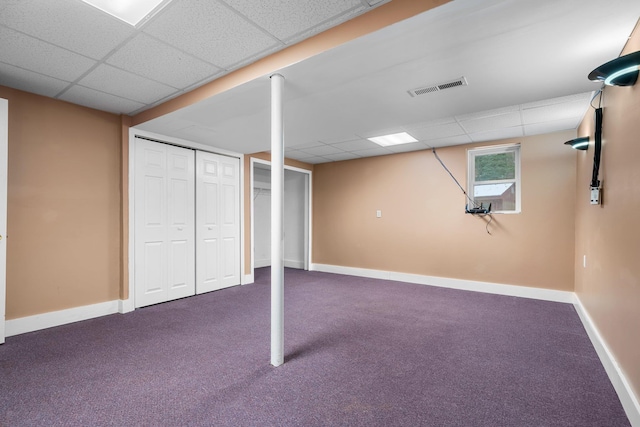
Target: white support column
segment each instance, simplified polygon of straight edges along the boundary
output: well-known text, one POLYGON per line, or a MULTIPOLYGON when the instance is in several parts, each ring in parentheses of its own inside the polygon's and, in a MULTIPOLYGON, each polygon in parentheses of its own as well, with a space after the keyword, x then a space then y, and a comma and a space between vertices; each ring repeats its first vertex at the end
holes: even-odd
POLYGON ((284 140, 283 117, 283 99, 284 77, 279 74, 273 74, 271 78, 271 364, 276 367, 284 364, 284 234, 283 230, 284 224, 283 218, 284 204, 284 140))

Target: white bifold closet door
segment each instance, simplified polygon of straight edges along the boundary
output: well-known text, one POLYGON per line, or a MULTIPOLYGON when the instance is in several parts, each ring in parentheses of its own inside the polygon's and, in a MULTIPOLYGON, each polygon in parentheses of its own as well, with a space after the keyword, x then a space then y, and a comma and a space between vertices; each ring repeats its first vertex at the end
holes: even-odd
POLYGON ((216 290, 240 284, 240 227, 239 172, 240 166, 239 159, 205 152, 196 151, 196 293, 202 293, 216 290))
POLYGON ((135 197, 135 256, 135 306, 140 307, 189 296, 195 294, 195 173, 194 168, 195 156, 193 150, 158 143, 136 138, 135 197))

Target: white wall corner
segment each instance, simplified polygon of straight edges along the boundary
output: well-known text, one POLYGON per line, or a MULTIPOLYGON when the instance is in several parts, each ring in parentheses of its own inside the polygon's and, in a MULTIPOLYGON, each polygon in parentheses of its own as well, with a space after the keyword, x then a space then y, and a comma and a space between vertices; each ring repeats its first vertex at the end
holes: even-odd
POLYGON ((12 336, 63 325, 117 313, 119 312, 119 299, 111 301, 41 314, 14 319, 6 321, 6 336, 12 336))
POLYGON ((254 282, 254 275, 252 274, 247 274, 242 276, 242 285, 253 284, 254 282))
POLYGON ((632 426, 640 427, 640 398, 636 396, 630 384, 605 341, 577 295, 574 306, 606 372, 618 396, 628 418, 632 426))

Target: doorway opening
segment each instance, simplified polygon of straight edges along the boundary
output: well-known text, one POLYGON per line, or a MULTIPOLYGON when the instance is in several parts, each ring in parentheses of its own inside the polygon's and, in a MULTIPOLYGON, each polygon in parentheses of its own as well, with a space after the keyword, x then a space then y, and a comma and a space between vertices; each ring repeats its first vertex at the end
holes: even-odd
MULTIPOLYGON (((311 259, 311 171, 285 165, 284 188, 284 267, 309 270, 311 259)), ((271 266, 271 162, 263 160, 251 158, 251 273, 253 277, 255 268, 271 266)))

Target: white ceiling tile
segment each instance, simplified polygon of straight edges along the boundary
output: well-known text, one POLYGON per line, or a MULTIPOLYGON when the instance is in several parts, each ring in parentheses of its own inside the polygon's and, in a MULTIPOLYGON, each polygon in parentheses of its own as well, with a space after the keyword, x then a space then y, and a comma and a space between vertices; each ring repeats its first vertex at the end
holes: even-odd
POLYGON ((526 125, 524 127, 524 132, 526 136, 548 133, 556 132, 566 130, 572 130, 577 128, 582 118, 577 119, 575 118, 569 118, 571 119, 558 120, 541 123, 526 125))
POLYGON ((369 149, 367 150, 357 151, 353 153, 356 154, 362 157, 366 157, 379 156, 384 155, 393 154, 393 152, 382 147, 378 147, 380 148, 369 149))
POLYGON ((420 128, 412 128, 408 130, 408 133, 420 141, 426 141, 448 137, 462 135, 466 133, 458 123, 454 122, 453 123, 441 124, 420 128))
POLYGON ((535 108, 522 109, 522 118, 524 124, 533 124, 556 120, 572 118, 582 118, 589 107, 589 99, 576 101, 552 104, 535 108))
POLYGON ((521 116, 519 111, 515 112, 490 116, 469 120, 459 121, 465 131, 470 134, 517 126, 522 124, 521 116))
POLYGON ((570 102, 578 102, 582 101, 588 103, 594 95, 594 92, 586 92, 582 93, 566 96, 552 98, 539 101, 522 104, 522 109, 534 108, 539 107, 570 102))
POLYGON ((311 142, 300 144, 293 144, 289 147, 293 149, 304 150, 311 148, 325 146, 322 142, 316 141, 313 142, 311 142))
POLYGON ((134 28, 88 5, 77 0, 57 0, 53 1, 33 0, 5 1, 0 16, 0 23, 14 29, 50 43, 98 60, 107 54, 134 33, 134 28))
POLYGON ((433 147, 441 147, 454 145, 467 144, 473 142, 471 138, 467 135, 458 135, 458 136, 436 139, 438 140, 432 140, 425 142, 425 145, 433 147))
POLYGON ((64 81, 40 74, 12 66, 4 63, 0 63, 0 85, 10 87, 29 92, 45 96, 52 97, 56 95, 70 84, 64 81))
POLYGON ((429 148, 425 144, 420 142, 412 143, 391 146, 385 147, 390 151, 397 153, 424 150, 429 148))
POLYGON ((304 162, 312 164, 319 164, 331 162, 333 160, 323 157, 321 157, 317 156, 319 157, 315 157, 308 159, 304 160, 304 162))
POLYGON ((175 117, 170 120, 161 120, 155 119, 141 124, 137 126, 135 126, 143 130, 148 130, 155 129, 155 132, 160 134, 173 132, 181 130, 194 125, 193 121, 184 119, 177 117, 175 117))
POLYGON ((133 74, 108 65, 102 64, 92 71, 77 83, 83 86, 124 98, 148 104, 168 96, 176 91, 176 89, 154 81, 133 74))
POLYGON ((304 161, 302 160, 310 158, 312 157, 316 157, 317 156, 313 156, 308 153, 302 151, 296 150, 290 150, 292 151, 285 152, 285 157, 296 160, 304 161))
POLYGON ((211 77, 221 72, 219 68, 205 62, 153 38, 145 34, 141 33, 120 49, 108 59, 107 63, 128 71, 160 82, 176 88, 184 89, 194 84, 211 77), (154 52, 150 56, 149 52, 154 52))
POLYGON ((324 157, 316 156, 311 156, 313 157, 309 157, 302 159, 297 159, 300 161, 311 164, 317 164, 330 162, 333 160, 324 157))
POLYGON ((360 139, 360 137, 354 134, 346 134, 342 133, 341 135, 339 132, 338 136, 331 136, 333 137, 323 136, 323 138, 319 141, 325 144, 332 145, 339 144, 337 143, 347 142, 355 140, 360 139))
POLYGON ((257 2, 253 0, 225 0, 229 5, 279 39, 284 40, 306 30, 321 24, 353 9, 360 10, 367 9, 360 0, 326 0, 322 1, 312 0, 265 0, 257 2))
POLYGON ((343 151, 332 146, 325 145, 323 146, 310 148, 306 148, 302 151, 318 156, 324 156, 330 154, 335 154, 343 152, 343 151))
POLYGON ((323 157, 327 158, 333 161, 341 161, 350 160, 358 158, 360 158, 361 157, 353 153, 348 153, 344 152, 346 153, 340 153, 324 155, 323 157))
POLYGON ((250 23, 229 8, 211 0, 175 0, 165 8, 162 14, 147 25, 143 31, 178 48, 219 67, 226 68, 271 47, 278 42, 250 23))
POLYGON ((521 109, 519 105, 512 105, 506 107, 495 109, 488 110, 484 110, 472 113, 460 115, 455 116, 456 120, 460 121, 464 121, 491 117, 511 113, 517 112, 521 109))
POLYGON ((144 107, 144 104, 104 93, 80 86, 75 85, 59 97, 59 99, 97 109, 114 113, 120 113, 124 111, 125 115, 144 107))
POLYGON ((451 123, 456 123, 456 119, 453 117, 447 117, 443 118, 414 123, 407 126, 406 130, 414 129, 432 127, 440 125, 443 125, 451 123))
POLYGON ((339 150, 348 151, 354 151, 378 148, 378 145, 368 140, 364 139, 355 140, 334 144, 331 145, 339 150))
POLYGON ((226 71, 231 71, 236 69, 241 68, 254 62, 261 58, 268 56, 282 49, 284 46, 280 44, 276 44, 266 49, 245 57, 240 61, 226 67, 226 71))
POLYGON ((283 40, 284 43, 288 45, 294 44, 305 39, 338 25, 366 12, 371 9, 365 7, 364 7, 354 9, 335 18, 326 21, 316 26, 312 27, 307 30, 298 33, 283 40))
POLYGON ((66 81, 74 81, 92 67, 97 62, 85 57, 10 29, 0 26, 0 38, 2 45, 0 52, 0 62, 9 63, 15 66, 66 81))
POLYGON ((507 128, 503 128, 482 132, 475 133, 469 135, 473 142, 478 142, 498 140, 510 138, 523 137, 523 131, 522 126, 517 126, 515 127, 507 128))
POLYGON ((220 136, 216 130, 195 125, 193 125, 180 130, 180 134, 189 139, 196 139, 199 141, 205 141, 209 142, 213 141, 220 136))

